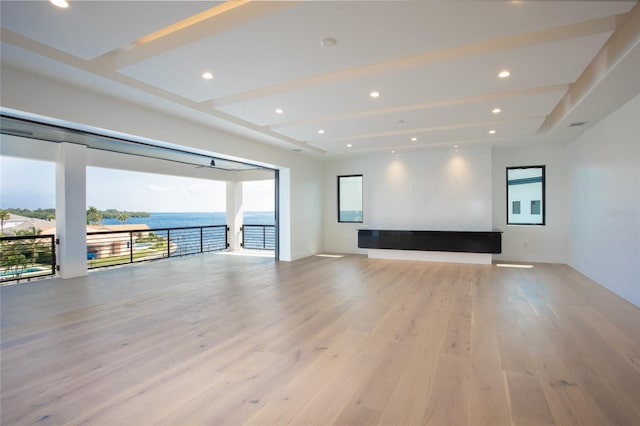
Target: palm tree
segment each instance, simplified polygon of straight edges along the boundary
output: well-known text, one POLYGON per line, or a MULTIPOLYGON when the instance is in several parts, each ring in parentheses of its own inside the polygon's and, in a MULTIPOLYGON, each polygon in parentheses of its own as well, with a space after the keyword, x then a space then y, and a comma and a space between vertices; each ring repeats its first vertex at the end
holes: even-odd
POLYGON ((122 223, 122 224, 126 223, 126 222, 130 216, 129 215, 129 214, 125 212, 121 212, 120 214, 119 212, 116 218, 117 221, 122 223))
POLYGON ((40 229, 35 228, 35 226, 32 226, 31 228, 23 230, 16 231, 15 234, 17 236, 36 236, 41 234, 42 230, 40 229))
POLYGON ((95 207, 91 206, 90 205, 87 211, 87 224, 94 224, 92 223, 98 224, 102 221, 103 217, 102 213, 95 207))
POLYGON ((2 265, 10 275, 12 275, 16 278, 20 278, 20 276, 27 267, 27 261, 26 257, 22 254, 12 254, 2 261, 2 265))
MULTIPOLYGON (((16 244, 16 249, 20 251, 19 255, 20 254, 24 255, 26 259, 31 259, 31 263, 33 264, 37 263, 40 252, 42 250, 41 243, 38 239, 25 239, 16 244)), ((15 232, 15 236, 22 236, 26 237, 35 236, 41 235, 42 230, 34 227, 24 230, 20 230, 15 232)))
POLYGON ((10 215, 8 211, 6 210, 0 210, 0 235, 3 235, 4 233, 4 222, 10 218, 10 215))

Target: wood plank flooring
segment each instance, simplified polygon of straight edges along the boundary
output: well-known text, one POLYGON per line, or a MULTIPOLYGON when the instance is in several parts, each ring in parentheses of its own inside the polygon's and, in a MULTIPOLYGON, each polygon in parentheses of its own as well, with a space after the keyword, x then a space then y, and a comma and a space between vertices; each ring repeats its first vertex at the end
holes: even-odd
POLYGON ((507 269, 494 266, 373 260, 354 255, 340 258, 312 257, 289 263, 254 257, 204 255, 94 272, 87 277, 69 280, 52 279, 1 288, 1 391, 0 424, 5 425, 330 425, 640 425, 640 310, 565 265, 536 264, 533 269, 507 269))

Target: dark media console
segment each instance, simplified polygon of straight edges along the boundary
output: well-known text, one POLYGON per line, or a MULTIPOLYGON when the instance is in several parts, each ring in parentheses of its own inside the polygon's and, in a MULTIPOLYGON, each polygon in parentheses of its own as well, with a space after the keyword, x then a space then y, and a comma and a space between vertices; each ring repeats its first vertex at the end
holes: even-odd
POLYGON ((501 252, 501 232, 493 231, 489 232, 463 231, 417 231, 395 230, 358 230, 358 248, 378 249, 409 250, 478 253, 496 254, 501 252))

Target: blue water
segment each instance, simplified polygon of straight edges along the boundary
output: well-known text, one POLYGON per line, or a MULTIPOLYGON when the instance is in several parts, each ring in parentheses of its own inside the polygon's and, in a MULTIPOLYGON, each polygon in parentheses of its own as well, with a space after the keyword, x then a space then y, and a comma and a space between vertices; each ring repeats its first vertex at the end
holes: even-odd
MULTIPOLYGON (((209 213, 201 212, 187 212, 179 213, 173 212, 169 213, 165 212, 152 212, 149 217, 143 217, 139 218, 135 217, 129 218, 125 224, 146 224, 151 229, 174 228, 181 227, 222 225, 226 223, 226 214, 223 212, 213 212, 209 213)), ((274 212, 244 212, 243 222, 246 224, 261 224, 271 225, 275 224, 275 216, 274 212)), ((100 223, 106 225, 121 223, 114 219, 105 219, 100 223)))
POLYGON ((29 267, 25 269, 21 269, 6 271, 0 271, 0 277, 10 276, 27 273, 35 272, 39 272, 43 271, 43 268, 31 267, 29 267))

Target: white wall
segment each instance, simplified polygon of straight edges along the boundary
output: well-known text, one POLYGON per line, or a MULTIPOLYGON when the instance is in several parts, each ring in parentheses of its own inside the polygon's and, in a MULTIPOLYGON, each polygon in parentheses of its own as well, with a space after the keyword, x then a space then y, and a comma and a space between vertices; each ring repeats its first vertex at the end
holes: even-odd
POLYGON ((291 229, 282 235, 290 235, 290 260, 314 254, 322 249, 322 162, 318 158, 273 147, 153 110, 86 90, 24 71, 3 66, 0 74, 2 93, 0 101, 4 107, 81 124, 198 149, 214 153, 241 158, 290 170, 291 229))
MULTIPOLYGON (((493 148, 493 228, 502 231, 502 253, 494 256, 494 260, 531 262, 568 263, 568 228, 566 170, 566 153, 565 146, 546 145, 541 147, 493 148), (545 164, 546 198, 545 225, 506 225, 506 167, 515 166, 537 166, 545 164)), ((521 207, 526 210, 530 207, 526 204, 521 207)))
POLYGON ((323 186, 322 175, 314 170, 306 170, 304 168, 296 170, 295 176, 292 171, 290 178, 296 191, 291 197, 291 222, 292 258, 296 259, 308 256, 323 251, 322 231, 323 195, 323 186))
POLYGON ((357 248, 357 230, 361 228, 429 230, 472 230, 491 231, 492 206, 491 189, 491 148, 469 148, 471 149, 421 151, 392 154, 381 154, 335 159, 326 164, 324 180, 325 249, 332 252, 345 253, 366 252, 357 248), (363 208, 364 224, 337 223, 337 175, 363 174, 363 208))
POLYGON ((570 265, 590 278, 640 307, 640 95, 636 97, 590 129, 568 146, 570 198, 571 235, 570 246, 570 265))

